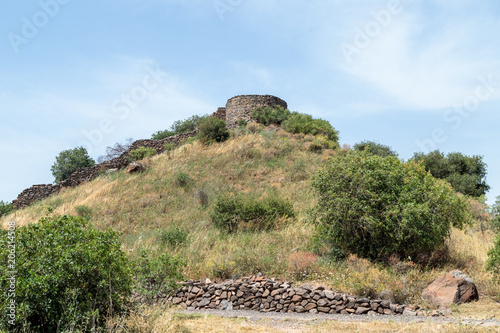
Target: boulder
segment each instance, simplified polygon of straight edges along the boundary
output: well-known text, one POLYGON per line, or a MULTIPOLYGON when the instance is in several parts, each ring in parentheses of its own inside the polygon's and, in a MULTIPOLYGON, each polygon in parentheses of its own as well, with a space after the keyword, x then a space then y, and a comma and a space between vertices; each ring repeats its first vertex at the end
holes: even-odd
POLYGON ((143 172, 145 169, 144 165, 138 162, 133 162, 129 164, 126 170, 126 172, 127 174, 139 172, 143 172))
POLYGON ((448 306, 454 303, 459 304, 475 301, 479 299, 478 291, 473 281, 459 270, 455 270, 438 278, 426 287, 422 294, 423 298, 439 306, 444 307, 448 306))

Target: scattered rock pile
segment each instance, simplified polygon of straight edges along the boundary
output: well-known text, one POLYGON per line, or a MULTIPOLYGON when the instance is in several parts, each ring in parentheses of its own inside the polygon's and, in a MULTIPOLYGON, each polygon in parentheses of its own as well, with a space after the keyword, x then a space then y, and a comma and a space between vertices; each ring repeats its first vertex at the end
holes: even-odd
POLYGON ((438 312, 429 313, 418 308, 419 306, 394 304, 387 300, 373 300, 366 298, 362 298, 334 292, 321 287, 314 288, 308 285, 303 285, 295 288, 291 283, 253 276, 236 280, 228 280, 218 283, 213 283, 209 280, 203 281, 188 281, 167 300, 173 304, 190 310, 201 309, 244 310, 254 310, 266 312, 329 313, 368 315, 426 315, 439 316, 438 312))

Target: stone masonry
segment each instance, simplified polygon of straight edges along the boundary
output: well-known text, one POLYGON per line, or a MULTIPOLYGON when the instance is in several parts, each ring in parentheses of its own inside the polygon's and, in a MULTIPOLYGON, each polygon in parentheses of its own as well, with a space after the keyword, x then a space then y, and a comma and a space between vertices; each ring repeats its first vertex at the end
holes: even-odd
POLYGON ((372 299, 347 295, 343 293, 337 293, 322 287, 314 288, 306 284, 295 288, 292 283, 269 279, 259 276, 253 276, 235 280, 228 280, 218 283, 214 283, 208 280, 204 281, 190 281, 182 283, 183 286, 166 300, 172 304, 191 310, 209 309, 236 310, 255 310, 263 312, 285 312, 338 314, 379 315, 440 316, 437 311, 430 312, 421 309, 417 306, 395 304, 388 300, 372 299))
POLYGON ((238 126, 238 120, 250 120, 250 117, 253 110, 258 107, 270 107, 281 106, 284 108, 288 108, 287 103, 283 100, 277 97, 269 95, 242 95, 231 98, 227 101, 226 108, 226 121, 228 128, 232 129, 238 126))
MULTIPOLYGON (((15 209, 19 209, 24 208, 57 192, 63 188, 70 187, 74 187, 91 180, 103 172, 108 169, 123 169, 130 163, 129 152, 140 147, 150 147, 155 149, 158 153, 162 153, 165 149, 164 147, 166 143, 172 143, 176 145, 187 138, 194 136, 198 133, 197 128, 195 131, 181 134, 166 138, 162 140, 139 140, 134 142, 128 150, 118 157, 108 161, 86 168, 81 168, 75 171, 69 178, 58 184, 35 185, 23 191, 13 202, 15 209)), ((227 121, 226 122, 229 129, 237 127, 238 120, 242 119, 249 120, 253 110, 258 107, 274 107, 278 105, 287 108, 287 103, 278 97, 267 95, 244 95, 231 98, 227 102, 226 107, 221 107, 210 116, 227 121)))

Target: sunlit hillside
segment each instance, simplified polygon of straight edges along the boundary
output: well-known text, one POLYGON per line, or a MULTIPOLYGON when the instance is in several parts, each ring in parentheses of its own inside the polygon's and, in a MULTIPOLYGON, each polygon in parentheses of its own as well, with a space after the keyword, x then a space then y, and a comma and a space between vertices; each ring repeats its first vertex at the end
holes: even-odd
POLYGON ((464 231, 454 230, 448 242, 450 260, 442 267, 425 269, 405 260, 395 262, 390 266, 382 266, 354 256, 349 257, 345 262, 334 262, 311 253, 311 239, 315 231, 309 211, 315 204, 315 195, 310 184, 311 177, 327 159, 344 151, 327 149, 317 153, 310 149, 314 136, 288 133, 278 128, 268 127, 254 133, 241 129, 233 131, 231 139, 223 143, 205 146, 192 139, 174 150, 143 161, 147 171, 139 174, 126 174, 124 170, 104 174, 92 181, 76 188, 67 189, 28 208, 3 217, 0 221, 4 228, 8 220, 15 220, 18 226, 35 223, 44 215, 89 215, 91 223, 102 229, 111 228, 121 232, 122 248, 129 256, 138 256, 141 250, 168 252, 178 255, 188 263, 183 272, 186 279, 235 277, 261 273, 267 276, 291 280, 306 280, 313 284, 321 284, 336 290, 361 295, 390 297, 398 301, 422 304, 419 292, 434 278, 452 269, 461 269, 476 281, 481 295, 480 305, 472 305, 461 310, 474 312, 481 306, 481 313, 500 311, 498 304, 494 302, 500 293, 500 285, 492 282, 492 276, 484 268, 488 251, 493 245, 493 235, 489 231, 481 232, 476 226, 464 231), (269 196, 276 196, 291 201, 296 214, 295 218, 281 219, 273 231, 225 233, 214 227, 210 217, 211 210, 218 194, 252 193, 262 200, 269 196))

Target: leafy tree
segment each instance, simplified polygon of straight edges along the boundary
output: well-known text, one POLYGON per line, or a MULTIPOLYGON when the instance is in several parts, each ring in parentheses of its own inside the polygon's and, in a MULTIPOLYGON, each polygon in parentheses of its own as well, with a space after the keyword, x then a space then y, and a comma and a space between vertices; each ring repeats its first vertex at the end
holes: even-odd
MULTIPOLYGON (((15 257, 16 283, 15 293, 16 307, 15 328, 8 324, 7 315, 0 316, 0 329, 13 329, 17 332, 59 332, 80 331, 89 332, 103 326, 107 317, 124 311, 131 293, 132 277, 126 255, 120 249, 120 243, 117 233, 111 230, 101 231, 88 224, 86 220, 80 217, 64 216, 42 218, 39 222, 15 230, 15 257)), ((5 296, 8 291, 10 272, 3 268, 0 272, 0 287, 4 294, 0 301, 0 311, 6 315, 9 298, 5 296)), ((0 261, 7 264, 11 249, 6 244, 12 240, 6 230, 0 234, 0 261)))
POLYGON ((422 166, 414 162, 405 163, 394 157, 382 157, 363 152, 353 152, 330 159, 323 169, 313 178, 313 186, 320 197, 316 210, 319 219, 318 238, 327 244, 330 251, 345 254, 354 253, 370 259, 386 259, 395 254, 405 258, 428 254, 442 245, 450 232, 451 226, 461 227, 469 221, 468 206, 465 199, 456 195, 448 184, 431 176, 422 166))
POLYGON ((125 142, 121 143, 117 142, 113 147, 108 146, 106 149, 106 154, 98 157, 98 163, 102 163, 108 161, 109 161, 117 157, 118 157, 129 149, 133 142, 133 138, 127 138, 125 142))
POLYGON ((229 138, 229 133, 227 129, 226 124, 223 120, 217 118, 211 117, 207 117, 200 122, 199 126, 199 130, 198 137, 202 143, 207 145, 216 142, 223 142, 229 138))
POLYGON ((184 133, 190 132, 194 130, 199 126, 201 121, 210 116, 206 115, 202 116, 196 115, 191 116, 191 117, 184 120, 180 120, 176 121, 172 124, 170 128, 162 131, 155 132, 152 136, 152 140, 161 140, 168 137, 179 134, 184 133))
POLYGON ((454 190, 468 196, 479 197, 487 192, 490 187, 486 183, 487 166, 483 161, 483 157, 475 155, 470 157, 457 152, 450 153, 446 156, 438 150, 426 154, 420 153, 415 153, 413 157, 414 160, 423 164, 426 170, 430 172, 434 177, 448 181, 454 190))
POLYGON ((10 213, 14 210, 13 204, 12 203, 8 203, 3 201, 0 201, 0 217, 1 217, 10 213))
POLYGON ((79 168, 90 167, 95 165, 95 161, 91 158, 90 158, 86 149, 82 147, 78 147, 68 150, 62 151, 56 158, 56 162, 52 165, 51 170, 56 182, 59 183, 68 178, 74 172, 79 168))
POLYGON ((371 154, 372 154, 383 157, 387 157, 389 156, 396 157, 399 155, 388 146, 384 145, 371 141, 363 141, 355 144, 353 148, 357 151, 365 151, 371 154))

